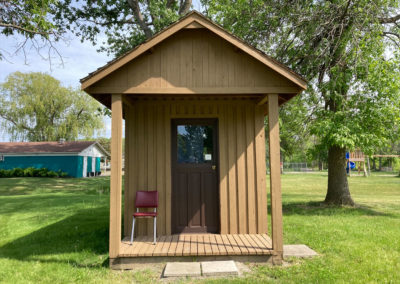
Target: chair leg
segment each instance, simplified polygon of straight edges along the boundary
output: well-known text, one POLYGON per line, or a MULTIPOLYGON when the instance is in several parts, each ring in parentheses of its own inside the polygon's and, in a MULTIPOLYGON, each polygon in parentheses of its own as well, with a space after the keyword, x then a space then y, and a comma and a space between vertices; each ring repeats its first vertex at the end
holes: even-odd
POLYGON ((133 241, 134 236, 134 232, 135 222, 135 217, 133 217, 132 229, 131 234, 131 242, 130 240, 131 246, 133 241))
POLYGON ((157 217, 154 217, 154 239, 153 244, 156 244, 156 226, 157 220, 156 222, 157 217))

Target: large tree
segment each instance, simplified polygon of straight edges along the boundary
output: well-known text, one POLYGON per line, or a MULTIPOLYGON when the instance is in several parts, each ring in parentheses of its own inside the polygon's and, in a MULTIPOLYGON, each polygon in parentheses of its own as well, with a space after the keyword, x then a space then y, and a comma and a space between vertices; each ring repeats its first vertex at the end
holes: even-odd
POLYGON ((23 73, 17 72, 8 76, 5 82, 0 85, 0 117, 2 121, 1 127, 3 131, 9 134, 12 140, 33 141, 56 141, 62 138, 69 140, 75 140, 80 137, 87 138, 93 137, 94 132, 103 129, 103 122, 98 110, 100 106, 94 99, 88 96, 81 91, 63 87, 59 81, 49 75, 42 73, 23 73))
MULTIPOLYGON (((33 0, 22 0, 18 1, 14 0, 0 0, 0 34, 7 37, 17 35, 21 36, 21 41, 17 45, 15 52, 21 51, 25 55, 27 49, 33 48, 43 57, 50 60, 53 52, 58 53, 53 44, 57 41, 61 39, 65 31, 64 27, 56 23, 53 19, 52 11, 54 11, 56 0, 43 0, 39 1, 33 0), (41 53, 44 48, 45 53, 41 53)), ((0 51, 0 61, 4 56, 4 51, 3 47, 0 51)))
POLYGON ((334 1, 310 0, 228 1, 202 0, 206 7, 208 15, 235 34, 261 49, 272 55, 304 76, 309 80, 309 89, 302 99, 309 103, 307 111, 309 118, 309 133, 316 135, 322 147, 328 149, 328 185, 325 203, 354 205, 347 181, 345 151, 360 148, 367 153, 372 153, 373 149, 388 143, 396 137, 400 118, 400 56, 399 52, 400 42, 400 5, 398 1, 384 0, 373 1, 361 0, 338 0, 334 1))
MULTIPOLYGON (((328 203, 354 205, 350 194, 345 171, 345 151, 360 147, 367 153, 371 153, 373 149, 388 143, 397 134, 395 130, 399 122, 399 89, 400 3, 395 0, 378 0, 373 2, 366 0, 255 0, 251 1, 215 0, 201 0, 207 15, 241 38, 272 55, 304 76, 309 80, 309 89, 301 103, 306 108, 309 124, 307 129, 320 143, 319 148, 328 150, 328 189, 325 201, 328 203)), ((57 25, 64 26, 72 30, 83 40, 89 40, 94 44, 98 44, 98 35, 104 32, 107 41, 100 43, 100 50, 119 55, 142 42, 188 11, 191 4, 191 0, 179 0, 148 1, 130 0, 84 1, 61 0, 54 14, 57 25)), ((288 106, 281 111, 290 111, 288 106)))
POLYGON ((98 39, 99 35, 106 34, 106 42, 101 42, 99 50, 106 51, 110 54, 119 55, 136 46, 170 24, 181 16, 186 14, 190 10, 193 0, 122 0, 88 1, 59 0, 57 6, 53 12, 55 22, 58 26, 62 26, 71 30, 83 40, 90 40, 94 45, 99 44, 98 39))

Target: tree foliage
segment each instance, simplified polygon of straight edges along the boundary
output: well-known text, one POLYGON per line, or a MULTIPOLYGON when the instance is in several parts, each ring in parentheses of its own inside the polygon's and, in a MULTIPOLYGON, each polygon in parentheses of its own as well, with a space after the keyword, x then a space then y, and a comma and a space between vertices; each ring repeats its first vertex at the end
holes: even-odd
MULTIPOLYGON (((298 0, 286 1, 278 0, 260 1, 224 1, 202 0, 207 8, 208 15, 238 36, 270 54, 285 64, 306 77, 309 81, 309 89, 302 99, 307 107, 304 111, 308 117, 308 131, 317 137, 321 148, 326 147, 331 161, 329 171, 328 188, 326 202, 340 204, 353 204, 348 188, 346 175, 344 154, 345 150, 360 148, 367 153, 372 153, 376 148, 389 143, 398 136, 400 105, 400 56, 399 52, 400 42, 400 5, 398 1, 388 0, 371 1, 361 0, 342 0, 332 1, 298 0), (333 164, 340 169, 332 169, 333 164), (328 193, 334 191, 333 195, 328 193)), ((294 124, 284 114, 285 123, 294 124)), ((282 112, 289 111, 292 107, 286 107, 282 112)))
POLYGON ((72 31, 83 40, 90 40, 94 45, 99 44, 97 35, 105 33, 107 40, 100 45, 100 51, 105 51, 110 54, 119 55, 129 50, 142 42, 161 30, 180 17, 188 12, 192 4, 192 0, 154 0, 150 1, 136 0, 122 0, 88 1, 60 0, 54 12, 54 18, 57 25, 64 26, 72 31))
POLYGON ((2 119, 2 129, 11 136, 11 140, 34 141, 56 141, 62 138, 69 140, 76 140, 79 136, 87 138, 92 137, 95 131, 103 129, 102 117, 98 113, 99 104, 93 99, 81 91, 63 87, 59 81, 49 75, 42 73, 23 73, 17 72, 8 76, 5 82, 0 85, 0 116, 2 119))
MULTIPOLYGON (((21 35, 24 40, 20 43, 18 45, 16 52, 21 50, 25 55, 25 49, 29 43, 29 46, 35 48, 41 55, 40 50, 47 47, 47 52, 58 51, 53 47, 53 43, 61 38, 65 31, 64 27, 56 24, 53 20, 53 13, 57 0, 41 0, 43 1, 27 0, 18 1, 12 0, 0 0, 0 34, 6 36, 21 35)), ((0 51, 0 61, 4 55, 0 51)), ((47 55, 42 55, 48 59, 51 58, 47 55)))

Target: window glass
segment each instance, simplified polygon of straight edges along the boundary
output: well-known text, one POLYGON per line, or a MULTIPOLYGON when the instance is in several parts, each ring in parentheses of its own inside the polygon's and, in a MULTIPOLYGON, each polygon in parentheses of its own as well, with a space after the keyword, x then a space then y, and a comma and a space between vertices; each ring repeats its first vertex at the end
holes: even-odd
POLYGON ((205 125, 177 125, 177 155, 178 163, 189 163, 193 164, 206 163, 211 163, 213 159, 213 127, 205 125))

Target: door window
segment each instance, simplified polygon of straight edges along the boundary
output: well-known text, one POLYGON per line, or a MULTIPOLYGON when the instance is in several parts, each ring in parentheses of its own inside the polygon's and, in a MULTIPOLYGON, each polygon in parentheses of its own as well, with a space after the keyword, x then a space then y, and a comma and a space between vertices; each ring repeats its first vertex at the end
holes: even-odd
POLYGON ((193 164, 210 163, 214 160, 213 145, 213 127, 208 125, 192 125, 188 124, 186 125, 177 125, 177 160, 179 164, 193 164))

